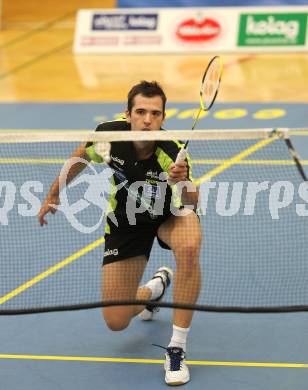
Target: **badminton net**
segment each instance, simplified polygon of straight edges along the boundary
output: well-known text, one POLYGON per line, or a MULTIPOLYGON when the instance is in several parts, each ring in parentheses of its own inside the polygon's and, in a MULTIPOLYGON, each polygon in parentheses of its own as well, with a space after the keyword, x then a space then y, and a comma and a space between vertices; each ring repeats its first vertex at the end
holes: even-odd
MULTIPOLYGON (((117 286, 112 300, 102 299, 102 280, 106 218, 115 195, 110 189, 114 181, 114 173, 106 163, 87 163, 85 169, 62 191, 61 202, 56 213, 47 215, 48 225, 40 227, 38 213, 50 187, 73 153, 80 144, 106 142, 127 147, 137 140, 154 141, 158 143, 190 140, 189 151, 193 179, 199 190, 198 216, 200 221, 202 241, 199 259, 201 271, 201 280, 198 299, 193 302, 183 293, 174 298, 172 285, 157 306, 185 308, 204 311, 239 312, 276 312, 308 310, 308 243, 308 186, 299 173, 284 138, 291 136, 305 136, 306 132, 297 130, 250 129, 246 130, 169 131, 149 132, 105 132, 101 134, 80 132, 42 133, 1 133, 0 226, 1 253, 0 258, 0 314, 23 314, 59 310, 82 309, 114 305, 143 304, 149 302, 138 299, 124 299, 126 285, 117 286)), ((145 284, 162 265, 177 270, 173 251, 163 249, 155 239, 140 285, 145 284)), ((149 180, 138 187, 142 194, 157 184, 156 172, 151 169, 149 180)), ((183 236, 183 241, 195 233, 188 229, 183 236)), ((308 161, 300 160, 304 170, 308 161)), ((168 187, 166 176, 161 182, 168 187)), ((136 240, 129 245, 139 246, 136 240)))

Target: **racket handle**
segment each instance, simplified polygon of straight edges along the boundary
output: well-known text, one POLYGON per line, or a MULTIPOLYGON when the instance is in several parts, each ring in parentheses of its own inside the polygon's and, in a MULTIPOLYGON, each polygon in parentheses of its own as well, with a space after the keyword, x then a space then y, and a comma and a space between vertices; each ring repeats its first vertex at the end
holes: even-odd
POLYGON ((95 152, 101 157, 102 157, 105 162, 108 163, 111 161, 110 153, 111 145, 109 142, 98 142, 95 146, 95 152))
MULTIPOLYGON (((177 164, 177 163, 185 160, 187 155, 187 150, 186 148, 182 148, 178 153, 177 158, 176 156, 175 164, 177 164)), ((173 185, 174 183, 173 181, 168 178, 167 182, 168 182, 169 185, 173 185)))
POLYGON ((182 148, 178 153, 175 163, 177 163, 181 161, 184 161, 186 158, 187 154, 187 150, 186 148, 182 148))

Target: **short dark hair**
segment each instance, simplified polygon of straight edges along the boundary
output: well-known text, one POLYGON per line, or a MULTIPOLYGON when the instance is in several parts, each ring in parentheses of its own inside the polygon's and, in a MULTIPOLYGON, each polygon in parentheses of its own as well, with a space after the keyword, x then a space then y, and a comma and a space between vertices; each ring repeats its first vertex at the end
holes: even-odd
POLYGON ((128 94, 127 109, 130 114, 134 103, 134 99, 136 95, 140 94, 143 96, 147 97, 151 97, 160 96, 162 100, 163 104, 163 112, 165 112, 165 107, 167 98, 162 88, 158 82, 154 81, 149 82, 144 80, 137 84, 132 87, 128 94))

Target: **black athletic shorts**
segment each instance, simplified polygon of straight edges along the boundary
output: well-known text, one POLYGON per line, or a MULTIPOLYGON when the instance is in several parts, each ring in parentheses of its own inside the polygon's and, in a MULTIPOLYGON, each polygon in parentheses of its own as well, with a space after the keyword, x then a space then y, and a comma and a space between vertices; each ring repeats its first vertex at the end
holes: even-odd
POLYGON ((155 225, 137 226, 130 226, 126 228, 118 228, 110 234, 105 234, 105 248, 103 265, 129 258, 144 255, 148 260, 150 254, 155 237, 156 237, 159 243, 162 248, 170 250, 170 247, 158 238, 157 233, 160 224, 153 224, 155 225))

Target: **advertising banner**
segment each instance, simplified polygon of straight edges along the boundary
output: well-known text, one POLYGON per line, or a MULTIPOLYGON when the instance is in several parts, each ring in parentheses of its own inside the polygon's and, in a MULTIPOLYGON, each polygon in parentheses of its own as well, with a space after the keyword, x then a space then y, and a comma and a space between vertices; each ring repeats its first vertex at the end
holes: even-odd
POLYGON ((308 0, 168 0, 168 2, 165 0, 151 0, 151 3, 147 0, 117 0, 117 6, 126 8, 153 7, 193 7, 197 6, 202 7, 212 6, 210 7, 231 6, 265 6, 294 5, 308 5, 308 0))
POLYGON ((240 23, 238 41, 238 46, 294 46, 296 47, 305 45, 306 41, 307 19, 307 13, 252 13, 248 14, 240 14, 240 23))
POLYGON ((83 53, 112 52, 116 53, 167 52, 173 53, 180 52, 198 52, 224 50, 235 45, 236 29, 237 27, 233 20, 237 18, 237 10, 231 10, 227 13, 220 8, 154 9, 148 9, 86 10, 78 11, 74 49, 75 53, 83 53))
POLYGON ((74 45, 74 53, 207 53, 240 52, 251 51, 255 52, 274 51, 307 51, 307 23, 308 7, 274 7, 264 8, 252 7, 206 8, 174 8, 114 9, 82 10, 78 11, 74 45))

